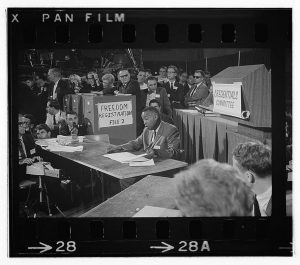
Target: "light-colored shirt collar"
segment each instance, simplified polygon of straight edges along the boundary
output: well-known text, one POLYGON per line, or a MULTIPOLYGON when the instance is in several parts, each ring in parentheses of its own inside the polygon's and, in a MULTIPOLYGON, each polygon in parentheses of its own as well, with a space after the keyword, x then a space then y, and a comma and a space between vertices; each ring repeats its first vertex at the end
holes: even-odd
POLYGON ((267 216, 266 213, 266 211, 267 207, 272 195, 272 186, 270 186, 266 191, 258 195, 256 195, 256 198, 258 202, 260 210, 262 216, 267 216))
MULTIPOLYGON (((157 134, 161 125, 161 121, 159 125, 155 130, 156 134, 157 134)), ((154 130, 153 129, 153 131, 154 131, 154 130)))

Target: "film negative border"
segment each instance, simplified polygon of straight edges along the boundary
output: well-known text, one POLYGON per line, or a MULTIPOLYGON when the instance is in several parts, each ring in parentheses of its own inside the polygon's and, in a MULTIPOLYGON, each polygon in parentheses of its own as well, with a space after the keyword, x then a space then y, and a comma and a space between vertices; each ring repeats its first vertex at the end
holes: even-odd
POLYGON ((108 256, 223 255, 274 255, 287 256, 292 255, 292 218, 285 217, 284 178, 279 177, 285 174, 284 159, 284 114, 285 102, 282 93, 285 77, 281 74, 284 70, 284 49, 291 48, 292 42, 291 9, 113 9, 21 9, 16 8, 8 10, 9 91, 10 127, 10 170, 18 163, 15 158, 17 151, 13 143, 17 137, 15 127, 18 112, 14 107, 16 60, 14 56, 20 49, 41 48, 129 48, 221 48, 238 47, 269 48, 271 52, 272 76, 272 106, 278 106, 272 109, 272 122, 273 154, 273 169, 275 182, 273 184, 273 215, 270 219, 244 218, 179 218, 160 219, 156 218, 134 219, 121 218, 109 219, 39 219, 25 220, 17 217, 16 204, 14 197, 14 182, 10 179, 10 256, 108 256), (202 230, 190 235, 189 227, 201 224, 202 230), (66 14, 73 14, 73 21, 62 22, 66 19, 66 14), (207 240, 210 250, 206 252, 207 247, 205 242, 207 240), (261 238, 256 236, 261 233, 266 236, 261 238), (125 14, 123 21, 119 14, 125 14), (98 21, 99 12, 102 20, 98 21), (84 21, 91 12, 89 19, 84 21), (168 230, 169 236, 165 235, 168 230))

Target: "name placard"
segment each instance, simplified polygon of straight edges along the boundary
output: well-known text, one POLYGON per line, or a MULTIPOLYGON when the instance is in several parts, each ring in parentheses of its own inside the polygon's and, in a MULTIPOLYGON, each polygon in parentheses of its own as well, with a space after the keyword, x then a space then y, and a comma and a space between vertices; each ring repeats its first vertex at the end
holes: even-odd
POLYGON ((236 82, 232 84, 220 84, 213 82, 212 83, 213 87, 214 107, 213 111, 218 113, 232 116, 240 118, 242 118, 241 113, 242 115, 241 102, 241 89, 242 83, 240 82, 236 82))
POLYGON ((99 103, 97 104, 98 108, 98 110, 99 128, 116 126, 120 126, 133 124, 132 107, 132 102, 130 101, 123 101, 121 102, 115 102, 99 103))

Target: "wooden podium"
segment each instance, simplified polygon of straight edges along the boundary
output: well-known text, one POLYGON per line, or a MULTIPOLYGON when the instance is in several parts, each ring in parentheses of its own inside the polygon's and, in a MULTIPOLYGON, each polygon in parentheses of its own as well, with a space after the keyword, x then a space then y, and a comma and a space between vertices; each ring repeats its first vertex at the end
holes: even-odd
POLYGON ((118 140, 123 143, 130 140, 136 139, 136 100, 135 96, 129 96, 125 95, 119 96, 101 96, 90 93, 86 93, 82 94, 65 95, 66 108, 74 111, 78 114, 79 122, 87 124, 88 128, 88 134, 109 134, 110 138, 118 140))
POLYGON ((245 135, 263 142, 270 142, 271 138, 272 115, 271 100, 271 75, 263 64, 259 65, 252 65, 228 67, 210 79, 211 81, 220 84, 231 84, 235 82, 242 82, 242 110, 250 111, 250 116, 248 120, 245 120, 229 116, 222 116, 227 119, 233 120, 238 122, 238 133, 245 135))

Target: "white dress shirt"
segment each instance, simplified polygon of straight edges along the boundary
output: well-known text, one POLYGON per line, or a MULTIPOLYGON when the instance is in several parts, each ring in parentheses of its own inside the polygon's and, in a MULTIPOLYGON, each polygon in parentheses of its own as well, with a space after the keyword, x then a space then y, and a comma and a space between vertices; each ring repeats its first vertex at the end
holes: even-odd
POLYGON ((53 91, 52 98, 54 101, 57 97, 57 93, 56 89, 59 81, 60 79, 56 81, 53 87, 53 91))
POLYGON ((266 211, 268 204, 272 195, 272 186, 264 192, 258 195, 256 195, 256 198, 258 202, 261 214, 261 216, 267 216, 266 211))

